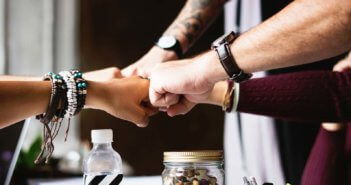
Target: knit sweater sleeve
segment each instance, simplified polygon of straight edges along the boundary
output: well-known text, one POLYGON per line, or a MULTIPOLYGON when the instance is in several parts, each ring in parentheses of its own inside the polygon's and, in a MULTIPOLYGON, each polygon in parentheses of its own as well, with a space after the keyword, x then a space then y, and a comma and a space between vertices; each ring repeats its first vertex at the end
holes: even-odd
POLYGON ((240 84, 240 94, 237 111, 268 116, 276 118, 301 121, 328 121, 332 122, 351 121, 351 72, 312 71, 303 72, 269 76, 264 78, 253 79, 240 84))

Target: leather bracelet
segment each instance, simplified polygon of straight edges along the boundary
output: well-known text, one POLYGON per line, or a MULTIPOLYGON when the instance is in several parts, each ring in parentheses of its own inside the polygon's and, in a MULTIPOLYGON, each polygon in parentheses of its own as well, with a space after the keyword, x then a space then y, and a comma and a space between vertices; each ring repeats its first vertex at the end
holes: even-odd
POLYGON ((51 122, 55 116, 57 110, 62 96, 61 97, 62 93, 61 90, 62 80, 61 76, 53 74, 54 73, 49 73, 44 76, 44 81, 46 81, 50 80, 52 85, 52 88, 50 100, 48 107, 45 113, 41 114, 36 116, 36 118, 40 120, 41 123, 47 124, 51 122))
POLYGON ((230 80, 228 80, 227 83, 228 85, 224 100, 222 108, 224 110, 222 111, 231 112, 233 105, 234 90, 233 86, 234 88, 234 82, 230 80))

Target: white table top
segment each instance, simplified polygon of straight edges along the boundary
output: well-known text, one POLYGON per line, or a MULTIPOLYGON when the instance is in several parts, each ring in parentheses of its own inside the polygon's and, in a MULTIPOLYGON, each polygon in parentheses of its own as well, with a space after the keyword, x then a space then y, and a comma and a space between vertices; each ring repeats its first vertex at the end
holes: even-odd
MULTIPOLYGON (((124 177, 120 185, 162 185, 162 181, 161 176, 142 176, 138 177, 124 177)), ((82 185, 83 183, 83 178, 73 178, 71 179, 49 180, 37 180, 39 181, 34 180, 30 181, 30 184, 33 185, 82 185)))

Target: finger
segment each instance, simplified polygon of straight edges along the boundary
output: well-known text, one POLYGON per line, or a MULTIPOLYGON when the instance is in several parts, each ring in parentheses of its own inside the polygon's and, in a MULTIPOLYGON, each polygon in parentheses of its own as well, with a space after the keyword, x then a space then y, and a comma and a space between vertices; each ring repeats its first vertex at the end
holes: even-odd
POLYGON ((146 110, 140 105, 134 104, 127 110, 127 115, 125 116, 126 120, 127 120, 135 124, 139 127, 146 127, 148 125, 149 121, 149 116, 146 110))
POLYGON ((140 69, 138 70, 137 71, 137 75, 143 78, 148 78, 149 77, 149 73, 145 70, 144 69, 140 69))
POLYGON ((159 111, 163 112, 167 112, 168 108, 164 107, 160 107, 162 108, 159 108, 159 111))
POLYGON ((170 93, 166 93, 164 97, 165 97, 164 101, 164 105, 168 107, 169 106, 173 105, 179 102, 179 98, 180 96, 176 94, 170 93))
POLYGON ((157 91, 155 95, 156 99, 154 100, 152 100, 152 96, 150 93, 150 100, 153 106, 160 107, 167 107, 175 104, 178 103, 179 99, 179 95, 168 93, 162 94, 158 94, 157 91))
POLYGON ((157 108, 153 106, 152 105, 149 101, 145 102, 146 101, 142 102, 141 106, 143 107, 149 116, 155 115, 159 111, 158 108, 157 108))
POLYGON ((149 89, 149 99, 151 104, 156 107, 165 107, 163 106, 162 106, 160 102, 162 98, 164 93, 160 93, 156 91, 151 87, 149 89))
POLYGON ((134 65, 133 63, 132 65, 125 68, 121 71, 122 76, 124 77, 128 77, 132 76, 137 75, 137 69, 134 65))
POLYGON ((344 59, 345 60, 342 60, 339 62, 334 66, 333 71, 336 71, 341 72, 345 70, 350 68, 349 65, 350 62, 349 61, 344 59))
POLYGON ((196 104, 189 101, 186 98, 182 98, 180 102, 176 104, 169 107, 167 111, 168 115, 172 117, 178 115, 183 115, 189 112, 196 104))

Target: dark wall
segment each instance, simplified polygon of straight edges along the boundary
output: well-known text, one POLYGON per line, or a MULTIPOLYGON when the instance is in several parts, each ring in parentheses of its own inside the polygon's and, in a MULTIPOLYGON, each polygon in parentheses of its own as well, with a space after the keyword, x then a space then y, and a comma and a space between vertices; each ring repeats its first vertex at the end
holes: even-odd
MULTIPOLYGON (((80 18, 80 36, 81 68, 85 71, 112 66, 116 66, 122 68, 132 63, 141 57, 152 46, 154 42, 162 33, 172 21, 186 1, 172 0, 123 1, 115 0, 85 0, 80 2, 81 13, 80 18)), ((111 128, 114 130, 115 140, 114 146, 119 152, 124 160, 133 166, 136 175, 151 175, 160 174, 163 168, 162 163, 162 152, 170 150, 220 149, 223 149, 223 129, 224 115, 219 107, 205 106, 199 106, 185 116, 170 118, 163 113, 161 113, 151 118, 151 122, 148 128, 139 128, 127 122, 112 117, 102 112, 96 111, 86 111, 82 112, 81 127, 82 132, 81 136, 83 140, 90 140, 90 130, 98 128, 111 128)), ((217 21, 194 47, 190 52, 190 55, 204 50, 209 48, 211 42, 223 33, 223 20, 222 16, 217 21)))

